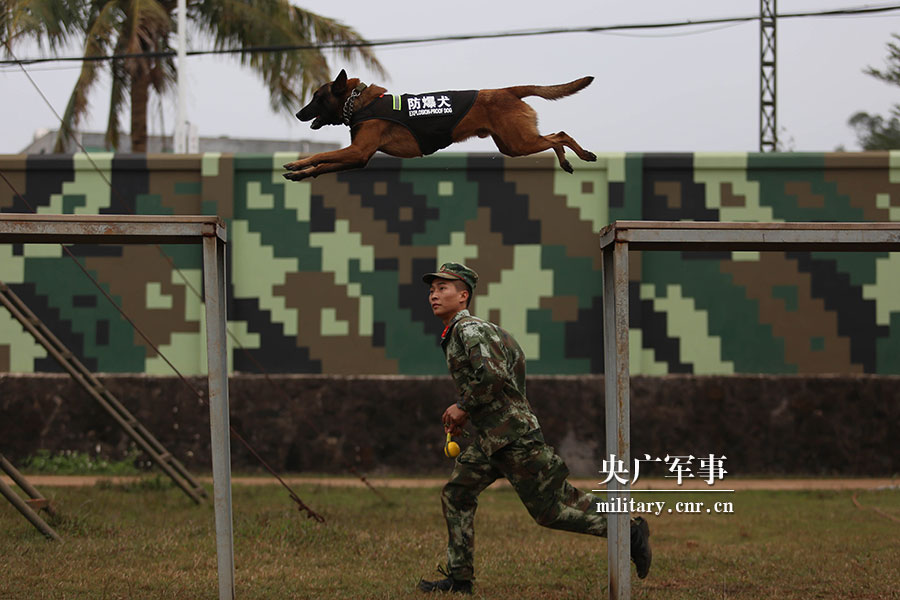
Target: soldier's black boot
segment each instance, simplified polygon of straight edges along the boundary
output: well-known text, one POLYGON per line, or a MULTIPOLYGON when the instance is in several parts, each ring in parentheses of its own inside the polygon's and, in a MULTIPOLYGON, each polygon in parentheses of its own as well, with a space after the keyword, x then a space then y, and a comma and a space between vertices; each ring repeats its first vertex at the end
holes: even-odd
POLYGON ((445 570, 440 565, 437 570, 446 577, 440 580, 432 581, 420 580, 416 588, 423 592, 448 592, 472 595, 472 581, 455 579, 445 570))
POLYGON ((652 554, 649 541, 649 527, 646 521, 641 517, 637 517, 631 521, 631 558, 636 566, 638 577, 642 579, 646 577, 650 569, 652 558, 652 554))

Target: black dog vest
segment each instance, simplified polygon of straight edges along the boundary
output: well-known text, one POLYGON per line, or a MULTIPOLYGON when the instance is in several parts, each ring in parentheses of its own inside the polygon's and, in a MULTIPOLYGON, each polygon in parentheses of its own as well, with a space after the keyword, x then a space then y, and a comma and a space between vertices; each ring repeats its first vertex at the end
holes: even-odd
POLYGON ((452 130, 467 113, 475 101, 478 90, 467 91, 446 91, 423 94, 384 94, 352 114, 350 121, 351 132, 361 122, 372 119, 381 119, 395 122, 409 129, 417 141, 423 155, 429 155, 452 144, 452 130))

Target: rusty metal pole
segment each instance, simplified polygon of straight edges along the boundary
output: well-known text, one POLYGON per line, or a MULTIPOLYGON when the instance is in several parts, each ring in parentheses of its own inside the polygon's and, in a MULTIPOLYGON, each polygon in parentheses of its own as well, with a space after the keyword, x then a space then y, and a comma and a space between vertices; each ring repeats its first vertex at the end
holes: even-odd
POLYGON ((44 496, 35 488, 30 483, 1 453, 0 456, 0 468, 33 500, 39 500, 47 502, 44 508, 51 516, 55 514, 54 510, 44 496))
POLYGON ((219 593, 220 600, 231 600, 235 597, 231 481, 227 346, 226 325, 225 243, 216 236, 203 237, 203 252, 206 318, 209 395, 212 459, 219 593))
POLYGON ((56 541, 61 541, 58 535, 35 511, 31 509, 21 497, 8 485, 0 478, 0 493, 36 528, 49 539, 56 541))
MULTIPOLYGON (((603 248, 603 294, 604 374, 606 417, 606 455, 622 461, 630 472, 630 431, 629 399, 630 385, 628 336, 628 242, 615 241, 603 248)), ((608 518, 608 579, 610 600, 630 600, 631 594, 630 563, 630 515, 626 513, 609 513, 608 518)), ((608 483, 608 500, 613 501, 618 497, 628 500, 630 496, 628 483, 622 484, 613 476, 608 483)))

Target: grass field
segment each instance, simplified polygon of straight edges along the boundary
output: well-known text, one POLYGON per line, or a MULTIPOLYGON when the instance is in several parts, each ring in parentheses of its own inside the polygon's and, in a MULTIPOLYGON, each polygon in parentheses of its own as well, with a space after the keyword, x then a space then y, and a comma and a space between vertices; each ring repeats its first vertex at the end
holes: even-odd
MULTIPOLYGON (((634 599, 900 598, 900 524, 873 511, 857 509, 847 491, 741 491, 727 497, 734 503, 734 514, 665 514, 650 518, 655 563, 647 580, 632 579, 634 599)), ((166 481, 153 477, 137 483, 42 489, 62 514, 51 522, 64 542, 48 542, 6 502, 0 503, 0 599, 218 598, 212 504, 197 507, 166 481)), ((390 506, 365 489, 303 485, 295 488, 302 499, 328 519, 323 526, 301 516, 279 486, 237 486, 233 487, 237 598, 242 599, 311 598, 422 598, 413 588, 420 577, 436 577, 435 566, 443 561, 446 537, 437 488, 384 489, 390 506)), ((602 598, 606 596, 606 540, 547 530, 533 523, 511 489, 484 492, 476 521, 476 597, 521 599, 602 598)), ((860 492, 858 502, 900 519, 900 492, 892 490, 860 492)), ((674 502, 673 494, 641 494, 641 499, 674 502)), ((701 494, 680 494, 678 500, 707 501, 701 494)))

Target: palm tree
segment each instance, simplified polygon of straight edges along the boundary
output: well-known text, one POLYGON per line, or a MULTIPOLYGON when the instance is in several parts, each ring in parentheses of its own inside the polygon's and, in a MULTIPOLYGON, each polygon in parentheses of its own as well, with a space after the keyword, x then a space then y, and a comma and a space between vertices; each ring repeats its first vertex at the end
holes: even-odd
MULTIPOLYGON (((20 37, 45 38, 52 50, 76 36, 83 37, 85 60, 67 106, 56 142, 56 151, 61 151, 88 110, 88 96, 104 67, 109 66, 111 78, 110 108, 106 134, 106 147, 116 148, 120 133, 120 115, 130 104, 132 151, 146 152, 148 102, 151 89, 162 96, 174 84, 176 72, 171 56, 177 0, 0 0, 0 26, 7 30, 6 39, 11 41, 20 37), (109 61, 95 58, 111 55, 136 55, 109 61)), ((204 38, 211 40, 216 49, 229 50, 265 46, 279 47, 343 44, 338 54, 345 60, 358 59, 381 76, 384 70, 369 47, 358 45, 366 42, 355 30, 339 22, 292 5, 286 0, 187 0, 187 18, 204 38)), ((332 75, 321 49, 244 53, 237 54, 242 65, 249 67, 261 76, 269 90, 271 107, 276 111, 284 107, 295 109, 314 88, 332 75)))

